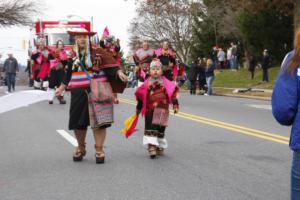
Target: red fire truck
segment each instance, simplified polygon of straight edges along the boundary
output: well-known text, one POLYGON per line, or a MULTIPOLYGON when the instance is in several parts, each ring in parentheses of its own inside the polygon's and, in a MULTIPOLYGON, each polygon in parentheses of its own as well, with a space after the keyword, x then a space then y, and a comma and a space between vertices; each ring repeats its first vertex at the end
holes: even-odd
POLYGON ((46 42, 46 44, 50 49, 54 48, 56 43, 59 39, 63 40, 64 43, 67 49, 70 49, 74 43, 74 38, 67 33, 69 31, 88 31, 88 33, 91 29, 91 25, 89 21, 37 21, 31 29, 31 38, 29 43, 29 47, 31 51, 35 49, 35 46, 37 39, 44 38, 45 38, 46 42))

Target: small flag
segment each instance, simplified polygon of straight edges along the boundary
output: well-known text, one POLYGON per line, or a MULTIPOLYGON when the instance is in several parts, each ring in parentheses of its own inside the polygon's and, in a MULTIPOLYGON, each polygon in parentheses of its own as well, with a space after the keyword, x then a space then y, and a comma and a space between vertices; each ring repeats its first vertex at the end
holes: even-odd
POLYGON ((130 117, 125 120, 124 125, 125 126, 122 131, 122 132, 125 136, 126 138, 130 137, 133 133, 137 131, 139 129, 136 129, 137 121, 138 123, 138 118, 139 116, 135 114, 135 115, 130 116, 130 117))
POLYGON ((106 37, 110 35, 109 32, 108 28, 106 26, 103 32, 103 36, 106 37))

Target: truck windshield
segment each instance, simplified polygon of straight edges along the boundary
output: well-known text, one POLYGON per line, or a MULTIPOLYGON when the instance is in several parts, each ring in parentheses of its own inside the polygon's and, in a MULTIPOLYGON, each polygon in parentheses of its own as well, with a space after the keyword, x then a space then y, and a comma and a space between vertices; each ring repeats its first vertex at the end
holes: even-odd
POLYGON ((74 45, 75 42, 74 37, 71 36, 67 33, 50 33, 52 34, 48 34, 48 45, 56 45, 56 43, 58 40, 62 40, 63 41, 65 45, 74 45))

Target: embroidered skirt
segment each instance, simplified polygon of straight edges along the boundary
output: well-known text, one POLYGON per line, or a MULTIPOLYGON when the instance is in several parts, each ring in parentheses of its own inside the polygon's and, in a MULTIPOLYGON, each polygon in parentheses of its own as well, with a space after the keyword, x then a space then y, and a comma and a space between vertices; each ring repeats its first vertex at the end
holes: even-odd
MULTIPOLYGON (((86 130, 89 125, 90 125, 89 112, 89 106, 88 95, 90 91, 90 89, 81 89, 77 88, 79 89, 72 89, 71 92, 71 99, 69 117, 69 129, 72 130, 78 129, 79 130, 86 130)), ((111 124, 106 124, 104 125, 97 128, 106 128, 111 126, 111 124)))

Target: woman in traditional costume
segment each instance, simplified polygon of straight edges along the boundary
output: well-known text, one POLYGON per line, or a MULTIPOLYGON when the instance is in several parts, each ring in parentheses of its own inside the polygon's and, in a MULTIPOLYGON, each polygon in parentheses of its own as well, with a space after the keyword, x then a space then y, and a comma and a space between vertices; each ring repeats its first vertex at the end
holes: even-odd
MULTIPOLYGON (((64 44, 62 40, 58 40, 56 43, 56 47, 53 53, 54 59, 50 60, 50 67, 49 86, 49 91, 54 94, 54 90, 60 86, 62 82, 65 75, 65 69, 68 61, 67 58, 68 57, 66 52, 64 49, 64 44)), ((63 95, 57 97, 61 105, 62 104, 66 104, 66 102, 64 99, 63 95)), ((53 104, 54 95, 50 97, 49 104, 53 104)))
POLYGON ((48 88, 48 79, 50 68, 50 60, 54 58, 46 46, 45 41, 44 39, 40 39, 40 40, 37 45, 37 50, 33 51, 31 56, 32 64, 32 73, 34 81, 34 87, 37 89, 44 89, 48 88))
POLYGON ((176 55, 169 46, 169 43, 165 41, 164 43, 163 41, 162 48, 156 49, 154 57, 158 58, 162 64, 163 75, 169 80, 171 81, 175 81, 177 77, 178 73, 178 69, 176 63, 176 55))
POLYGON ((148 42, 144 41, 142 45, 142 48, 139 48, 135 53, 133 57, 135 62, 135 63, 139 68, 136 75, 139 81, 144 82, 150 75, 150 64, 153 58, 154 52, 154 50, 150 48, 148 42))
POLYGON ((76 56, 68 62, 67 71, 63 82, 56 92, 56 96, 61 96, 63 92, 67 87, 71 92, 71 96, 69 125, 69 129, 74 131, 78 145, 74 154, 73 155, 73 161, 81 161, 86 154, 85 143, 87 128, 90 125, 93 131, 95 143, 95 155, 96 163, 104 163, 105 155, 103 148, 106 135, 106 128, 110 127, 113 122, 113 96, 112 92, 116 85, 110 84, 118 78, 120 79, 119 85, 123 83, 125 89, 127 78, 122 71, 119 66, 115 64, 115 59, 110 59, 102 60, 102 53, 101 49, 91 49, 89 37, 96 33, 86 32, 68 32, 72 35, 75 35, 76 39, 75 50, 76 56))

